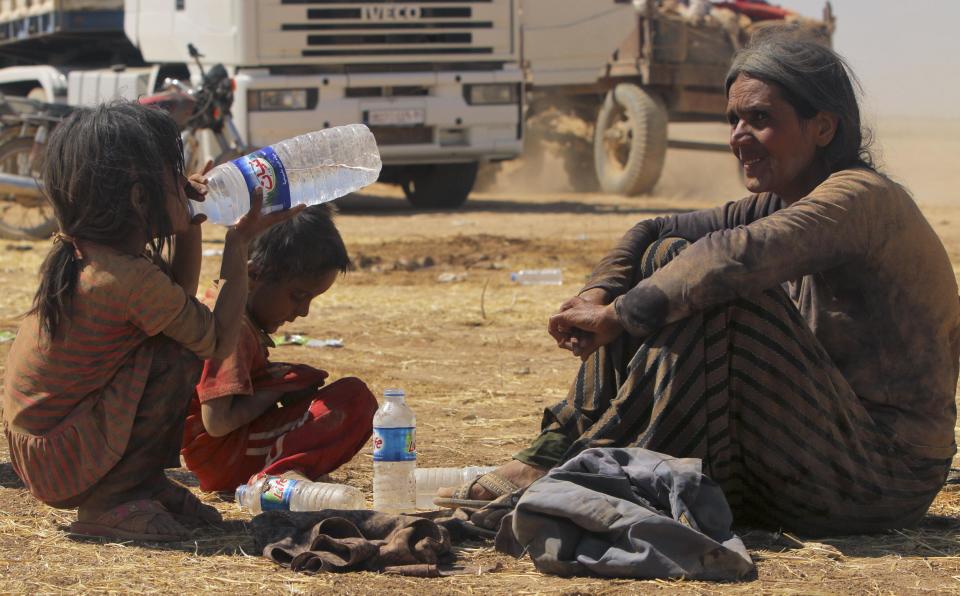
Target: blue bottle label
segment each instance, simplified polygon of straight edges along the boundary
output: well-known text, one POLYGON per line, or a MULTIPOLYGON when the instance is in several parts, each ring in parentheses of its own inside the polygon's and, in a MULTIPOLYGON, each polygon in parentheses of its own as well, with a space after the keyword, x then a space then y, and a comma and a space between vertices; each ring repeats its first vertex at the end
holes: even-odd
POLYGON ((388 428, 374 427, 373 432, 373 461, 411 461, 416 460, 415 429, 411 427, 388 428))
POLYGON ((290 193, 288 177, 283 164, 272 147, 268 146, 242 157, 235 159, 231 162, 238 168, 244 177, 250 196, 258 186, 263 188, 263 213, 290 209, 290 193))
POLYGON ((261 511, 280 510, 290 510, 290 501, 298 481, 293 479, 281 478, 267 478, 265 481, 265 489, 260 496, 261 511))

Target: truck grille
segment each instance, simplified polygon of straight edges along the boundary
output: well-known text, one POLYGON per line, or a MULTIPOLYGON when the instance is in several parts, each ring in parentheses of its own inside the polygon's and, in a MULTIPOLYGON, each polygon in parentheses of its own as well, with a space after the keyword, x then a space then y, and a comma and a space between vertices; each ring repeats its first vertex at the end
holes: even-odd
POLYGON ((433 144, 434 128, 427 126, 374 126, 370 128, 379 146, 417 144, 433 144))
POLYGON ((265 63, 303 62, 303 58, 314 58, 316 63, 354 64, 376 62, 411 62, 422 56, 424 61, 514 60, 515 47, 513 31, 515 0, 417 0, 406 2, 387 0, 264 0, 257 3, 261 60, 265 63))

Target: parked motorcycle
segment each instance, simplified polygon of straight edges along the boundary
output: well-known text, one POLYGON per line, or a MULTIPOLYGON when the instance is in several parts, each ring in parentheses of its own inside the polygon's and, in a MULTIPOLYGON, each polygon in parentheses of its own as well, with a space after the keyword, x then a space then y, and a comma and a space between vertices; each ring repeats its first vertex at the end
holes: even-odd
MULTIPOLYGON (((10 239, 47 239, 57 228, 52 208, 41 193, 37 180, 45 144, 50 132, 73 108, 69 106, 0 94, 0 121, 4 125, 0 132, 0 237, 10 239)), ((139 98, 138 102, 166 111, 179 125, 183 144, 185 172, 195 172, 203 166, 202 138, 205 131, 210 131, 220 150, 214 161, 220 163, 248 153, 250 148, 246 146, 232 119, 231 108, 233 101, 234 84, 225 68, 219 63, 205 72, 200 62, 201 55, 191 43, 187 49, 201 71, 201 83, 195 88, 177 79, 165 79, 157 93, 139 98)))

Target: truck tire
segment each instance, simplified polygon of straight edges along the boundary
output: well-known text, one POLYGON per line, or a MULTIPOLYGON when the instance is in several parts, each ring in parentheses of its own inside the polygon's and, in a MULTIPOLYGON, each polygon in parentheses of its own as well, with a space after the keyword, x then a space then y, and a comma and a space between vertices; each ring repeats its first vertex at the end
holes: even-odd
MULTIPOLYGON (((49 238, 57 228, 52 206, 42 197, 22 197, 9 194, 0 194, 0 238, 16 240, 41 240, 49 238)), ((32 168, 28 164, 28 158, 34 144, 33 137, 22 137, 10 140, 0 145, 0 172, 38 178, 37 163, 32 168)))
POLYGON ((473 187, 478 172, 478 162, 443 164, 410 167, 407 175, 401 185, 405 196, 414 207, 428 209, 453 209, 461 206, 467 199, 473 187))
POLYGON ((598 114, 594 140, 594 157, 596 173, 601 187, 605 192, 631 196, 648 192, 654 187, 663 169, 667 144, 667 111, 661 99, 635 85, 624 83, 618 85, 608 94, 598 114))

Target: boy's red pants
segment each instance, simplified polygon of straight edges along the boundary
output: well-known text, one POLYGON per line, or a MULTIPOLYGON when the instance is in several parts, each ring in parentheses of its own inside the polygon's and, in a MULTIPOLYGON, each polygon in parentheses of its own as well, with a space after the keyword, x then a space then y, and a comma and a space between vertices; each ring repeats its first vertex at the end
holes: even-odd
POLYGON ((330 472, 347 462, 361 449, 372 433, 372 419, 377 407, 377 401, 364 383, 357 378, 347 377, 318 389, 313 399, 305 399, 291 406, 271 409, 249 424, 221 437, 210 437, 203 429, 199 405, 195 399, 187 420, 184 444, 181 454, 187 466, 199 478, 200 488, 205 491, 226 491, 246 483, 253 475, 261 473, 276 475, 295 469, 311 479, 330 472))

